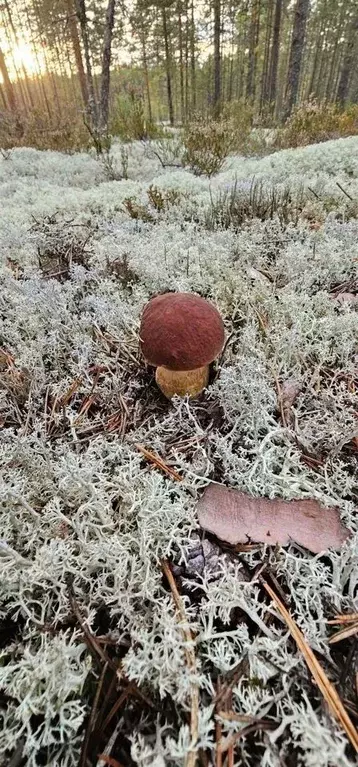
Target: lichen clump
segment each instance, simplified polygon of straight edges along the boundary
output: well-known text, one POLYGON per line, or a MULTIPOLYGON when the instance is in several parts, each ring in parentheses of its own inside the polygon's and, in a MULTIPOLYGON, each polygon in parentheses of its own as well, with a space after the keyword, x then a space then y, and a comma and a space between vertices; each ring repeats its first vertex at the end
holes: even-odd
MULTIPOLYGON (((115 756, 141 766, 182 765, 189 747, 188 696, 191 680, 185 660, 185 644, 172 598, 164 583, 159 560, 168 558, 180 571, 184 604, 194 637, 200 695, 199 747, 213 755, 215 744, 214 698, 218 679, 224 680, 243 662, 232 692, 233 711, 271 722, 266 730, 257 730, 239 741, 240 759, 247 767, 277 767, 289 758, 312 767, 353 767, 354 758, 340 729, 332 722, 292 640, 263 595, 254 574, 265 558, 286 594, 291 612, 344 698, 351 700, 353 684, 350 667, 341 689, 340 658, 330 647, 327 620, 335 612, 353 612, 357 580, 356 482, 358 313, 355 304, 337 301, 337 291, 357 293, 358 225, 350 200, 336 183, 358 200, 358 138, 351 138, 248 160, 233 156, 211 181, 184 170, 164 170, 151 149, 135 143, 128 148, 128 180, 108 181, 102 168, 92 157, 19 149, 0 161, 1 350, 0 361, 1 480, 0 547, 1 572, 0 761, 7 764, 20 743, 28 766, 72 767, 78 763, 84 730, 102 669, 88 651, 83 629, 74 611, 71 590, 83 623, 104 645, 111 658, 121 659, 123 677, 153 704, 131 697, 118 714, 121 749, 115 756), (205 561, 205 546, 194 559, 190 550, 198 544, 195 504, 204 487, 213 479, 256 496, 314 499, 339 509, 353 539, 339 552, 316 557, 292 545, 282 550, 250 548, 235 558, 221 552, 205 561), (225 319, 229 342, 219 372, 211 379, 203 400, 163 402, 138 353, 138 330, 142 308, 152 295, 173 290, 197 293, 213 303, 225 319), (300 200, 296 220, 281 221, 273 202, 272 213, 264 222, 256 217, 253 178, 262 182, 264 194, 289 188, 292 206, 300 200), (212 212, 228 192, 246 199, 240 225, 212 212), (299 383, 299 393, 285 422, 279 407, 279 388, 290 378, 299 383), (150 185, 177 193, 175 204, 158 211, 147 196, 150 185), (181 483, 143 459, 138 443, 158 455, 184 478, 181 483), (151 213, 151 220, 132 219, 122 201, 132 198, 151 213)), ((222 719, 223 738, 235 734, 243 723, 222 719)), ((113 144, 113 163, 120 162, 120 145, 113 144)))

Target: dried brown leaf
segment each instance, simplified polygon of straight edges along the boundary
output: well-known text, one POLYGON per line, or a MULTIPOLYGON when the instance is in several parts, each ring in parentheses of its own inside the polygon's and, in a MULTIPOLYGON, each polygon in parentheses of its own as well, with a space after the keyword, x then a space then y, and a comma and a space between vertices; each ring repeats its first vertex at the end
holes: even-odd
POLYGON ((350 534, 341 521, 338 508, 325 508, 313 499, 294 500, 289 502, 279 499, 256 498, 212 482, 205 490, 197 506, 199 521, 202 528, 214 534, 219 538, 231 544, 245 543, 252 541, 284 546, 294 541, 316 554, 330 548, 339 549, 350 534))
POLYGON ((289 410, 292 406, 300 393, 302 389, 302 385, 294 379, 288 379, 282 383, 281 388, 281 399, 282 405, 285 410, 289 410))

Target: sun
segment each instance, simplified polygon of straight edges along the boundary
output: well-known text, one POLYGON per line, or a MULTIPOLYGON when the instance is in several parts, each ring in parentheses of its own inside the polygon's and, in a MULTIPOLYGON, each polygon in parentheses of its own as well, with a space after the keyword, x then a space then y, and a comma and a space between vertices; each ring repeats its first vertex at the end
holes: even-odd
POLYGON ((40 74, 45 68, 45 62, 42 54, 40 51, 36 56, 33 48, 28 42, 21 42, 14 45, 11 52, 13 61, 17 69, 20 67, 24 67, 28 74, 40 74))

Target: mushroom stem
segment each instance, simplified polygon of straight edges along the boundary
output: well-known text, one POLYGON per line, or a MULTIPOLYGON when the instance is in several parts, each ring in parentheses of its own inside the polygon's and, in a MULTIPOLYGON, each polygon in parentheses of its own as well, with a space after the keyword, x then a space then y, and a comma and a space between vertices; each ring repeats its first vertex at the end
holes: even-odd
POLYGON ((209 365, 192 370, 182 371, 172 370, 161 366, 156 369, 156 382, 163 393, 169 400, 175 395, 183 397, 188 394, 191 398, 199 395, 203 389, 207 386, 209 377, 209 365))

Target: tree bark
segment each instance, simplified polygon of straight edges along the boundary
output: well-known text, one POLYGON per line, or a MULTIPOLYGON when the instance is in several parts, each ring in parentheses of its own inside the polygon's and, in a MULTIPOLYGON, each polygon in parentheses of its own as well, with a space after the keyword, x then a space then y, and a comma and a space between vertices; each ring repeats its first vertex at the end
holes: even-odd
POLYGON ((86 67, 86 77, 88 97, 88 107, 87 112, 91 123, 91 127, 94 131, 98 131, 98 113, 95 95, 93 76, 90 53, 90 48, 88 32, 85 0, 75 0, 76 6, 76 11, 80 26, 86 67))
POLYGON ((297 0, 294 15, 294 19, 289 61, 286 85, 284 117, 287 118, 290 114, 297 100, 303 56, 306 32, 307 21, 310 9, 310 0, 297 0))
POLYGON ((353 70, 355 54, 355 46, 358 35, 358 12, 351 24, 341 70, 339 80, 337 92, 337 100, 340 105, 343 106, 347 100, 351 74, 353 70))
POLYGON ((169 42, 167 20, 166 9, 164 5, 162 7, 162 19, 164 40, 165 50, 165 62, 166 70, 167 90, 168 104, 170 126, 174 126, 174 111, 173 102, 172 85, 171 62, 169 42))
POLYGON ((183 41, 182 18, 182 13, 181 4, 180 0, 179 0, 177 8, 178 14, 178 32, 179 54, 179 66, 180 88, 180 96, 181 118, 182 124, 185 120, 185 105, 184 82, 184 70, 183 47, 183 41))
POLYGON ((315 49, 312 67, 309 84, 308 91, 308 98, 314 96, 320 59, 321 51, 321 34, 323 31, 323 24, 322 19, 317 28, 314 29, 315 33, 314 37, 315 41, 315 49))
POLYGON ((221 0, 214 0, 214 86, 213 103, 214 111, 217 116, 220 112, 221 90, 221 45, 220 47, 221 39, 221 0))
POLYGON ((282 14, 282 0, 276 0, 275 11, 273 26, 273 33, 270 62, 269 82, 268 91, 268 97, 271 107, 272 113, 274 110, 276 101, 277 79, 279 57, 281 24, 282 14))
POLYGON ((194 112, 196 108, 196 70, 195 47, 195 29, 194 6, 194 0, 192 0, 191 5, 191 14, 190 47, 190 53, 191 75, 191 104, 194 112))
POLYGON ((264 52, 264 56, 261 81, 260 104, 260 114, 263 110, 264 105, 269 101, 269 87, 270 65, 270 49, 272 29, 273 5, 273 0, 268 0, 267 9, 266 28, 264 52))
MULTIPOLYGON (((26 94, 31 108, 35 107, 34 106, 31 90, 29 77, 24 63, 21 63, 21 69, 23 74, 24 80, 26 87, 26 94)), ((13 37, 17 45, 19 45, 19 40, 15 26, 13 21, 11 9, 8 0, 3 0, 4 4, 8 17, 9 22, 13 37)))
POLYGON ((145 37, 145 31, 143 17, 142 13, 140 18, 141 24, 140 36, 142 51, 142 57, 146 88, 147 96, 147 100, 149 121, 152 122, 153 118, 151 100, 150 84, 148 68, 147 51, 145 37))
POLYGON ((73 5, 73 0, 66 0, 67 16, 70 36, 74 54, 83 102, 85 109, 88 109, 88 92, 87 81, 83 63, 80 41, 77 25, 77 19, 75 9, 73 5))
POLYGON ((7 105, 11 111, 16 111, 17 104, 14 89, 8 71, 4 55, 0 48, 0 72, 2 76, 4 85, 4 89, 6 98, 7 105))
POLYGON ((108 4, 106 14, 106 18, 104 34, 102 61, 101 89, 100 94, 100 107, 99 126, 102 133, 105 134, 108 132, 109 106, 110 69, 111 57, 111 50, 113 33, 115 5, 116 0, 108 0, 108 4))
POLYGON ((260 0, 253 0, 251 15, 249 38, 249 43, 248 66, 246 88, 246 97, 252 101, 254 100, 256 91, 256 83, 257 53, 260 25, 260 0))

